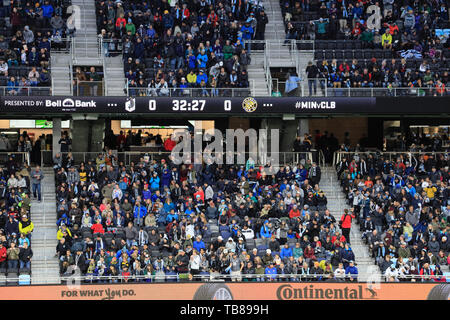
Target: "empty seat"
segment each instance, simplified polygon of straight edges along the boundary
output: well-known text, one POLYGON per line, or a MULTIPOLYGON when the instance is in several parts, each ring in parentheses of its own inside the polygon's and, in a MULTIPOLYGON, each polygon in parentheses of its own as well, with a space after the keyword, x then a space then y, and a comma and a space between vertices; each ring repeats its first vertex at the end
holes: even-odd
POLYGON ((383 57, 386 59, 391 59, 393 58, 393 54, 392 51, 389 50, 385 50, 383 54, 383 57))
POLYGON ((353 50, 345 50, 344 53, 344 59, 353 59, 353 50))
POLYGON ((365 50, 364 49, 363 54, 364 59, 372 59, 370 58, 374 57, 374 52, 371 50, 365 50))
POLYGON ((384 54, 383 50, 375 50, 374 53, 374 57, 377 59, 381 59, 383 58, 384 54))
POLYGON ((87 237, 91 238, 93 237, 93 233, 88 231, 84 231, 86 232, 82 232, 82 238, 89 238, 87 237))
POLYGON ((355 50, 353 53, 353 58, 356 59, 363 59, 363 55, 362 51, 358 50, 355 50))
POLYGON ((330 50, 335 50, 336 48, 336 41, 328 41, 326 43, 327 45, 327 49, 330 50))
POLYGON ((22 274, 20 275, 19 276, 19 285, 30 285, 31 283, 31 276, 28 274, 22 274))
POLYGON ((314 58, 317 60, 323 60, 325 56, 325 54, 323 50, 316 50, 314 53, 314 58))
POLYGON ((352 41, 345 41, 344 44, 344 48, 347 50, 353 50, 354 48, 354 42, 352 41))
POLYGON ((343 51, 339 50, 335 50, 334 55, 335 53, 335 59, 344 59, 344 55, 343 51))
POLYGON ((9 286, 14 286, 18 285, 18 274, 13 272, 8 272, 8 274, 6 280, 6 285, 9 286))
POLYGON ((315 44, 315 49, 318 50, 322 50, 327 49, 326 42, 326 41, 321 40, 317 40, 315 44))

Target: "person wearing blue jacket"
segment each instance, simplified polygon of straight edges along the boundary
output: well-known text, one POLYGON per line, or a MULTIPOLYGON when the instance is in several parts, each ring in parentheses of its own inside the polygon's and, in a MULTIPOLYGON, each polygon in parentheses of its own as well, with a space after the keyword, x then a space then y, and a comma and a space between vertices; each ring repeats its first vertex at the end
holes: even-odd
POLYGON ((137 200, 133 210, 134 218, 134 222, 136 226, 140 226, 143 225, 145 216, 147 215, 147 209, 144 204, 142 206, 139 200, 137 200))
MULTIPOLYGON (((202 49, 200 53, 197 55, 197 59, 198 67, 202 69, 206 68, 207 67, 208 57, 204 49, 202 49)), ((197 83, 199 83, 198 80, 198 75, 197 78, 197 83)))
POLYGON ((345 271, 346 275, 349 275, 349 280, 352 281, 356 281, 358 276, 358 270, 356 266, 355 266, 353 261, 350 261, 349 265, 345 268, 345 271))
POLYGON ((124 194, 125 192, 126 191, 128 187, 127 183, 123 180, 123 179, 122 177, 119 183, 119 187, 122 191, 124 194))
POLYGON ((188 67, 189 70, 193 70, 196 69, 197 65, 197 61, 195 56, 191 53, 190 52, 186 58, 188 67))
POLYGON ((158 176, 156 172, 154 172, 152 177, 151 178, 149 182, 150 183, 150 187, 151 191, 154 191, 159 190, 160 186, 160 178, 158 176))
POLYGON ((61 217, 59 218, 57 222, 57 226, 60 226, 63 222, 66 226, 70 226, 70 221, 66 213, 63 213, 61 217))
POLYGON ((348 266, 350 261, 354 261, 355 257, 355 256, 353 252, 349 246, 347 242, 345 245, 344 251, 343 249, 340 254, 341 256, 341 260, 343 261, 345 269, 348 266))
POLYGON ((254 31, 250 24, 251 20, 251 18, 248 18, 243 26, 242 26, 240 31, 242 32, 242 41, 244 45, 246 48, 248 54, 250 54, 251 50, 251 46, 249 42, 247 41, 251 40, 254 33, 254 31))
POLYGON ((201 249, 207 250, 206 249, 205 243, 201 240, 201 236, 199 234, 196 238, 196 239, 193 243, 193 248, 199 252, 200 252, 201 249))
POLYGON ((47 1, 45 1, 44 5, 42 7, 43 17, 48 20, 50 20, 52 17, 54 10, 53 6, 47 1))
POLYGON ((142 192, 142 198, 144 201, 148 199, 151 199, 152 193, 148 188, 148 184, 146 184, 145 183, 144 188, 142 192))
POLYGON ((287 258, 287 259, 293 256, 293 252, 291 248, 289 247, 288 243, 285 243, 284 247, 281 249, 280 254, 280 258, 283 259, 287 258))
POLYGON ((265 268, 265 275, 268 276, 269 280, 272 281, 276 279, 277 275, 277 269, 274 265, 272 261, 269 266, 265 268))
POLYGON ((202 69, 201 69, 198 74, 196 80, 196 84, 199 86, 203 80, 206 84, 208 82, 208 78, 207 76, 202 69))
POLYGON ((166 212, 171 212, 169 211, 174 210, 176 209, 175 205, 171 200, 170 198, 167 198, 163 206, 163 207, 166 212))
POLYGON ((165 167, 162 172, 162 184, 163 188, 167 186, 167 188, 170 184, 172 177, 171 170, 167 167, 165 167))
POLYGON ((166 218, 166 222, 169 223, 173 221, 173 219, 177 220, 178 222, 178 214, 174 211, 176 210, 172 209, 169 214, 168 214, 166 218))
POLYGON ((261 227, 260 232, 260 237, 265 240, 267 241, 271 238, 272 234, 271 229, 270 231, 269 221, 267 220, 265 220, 264 225, 261 227))

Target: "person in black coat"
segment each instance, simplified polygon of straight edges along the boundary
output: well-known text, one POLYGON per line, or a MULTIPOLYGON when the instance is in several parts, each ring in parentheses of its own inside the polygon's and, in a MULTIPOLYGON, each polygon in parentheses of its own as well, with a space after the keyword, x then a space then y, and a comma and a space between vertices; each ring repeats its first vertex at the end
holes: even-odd
POLYGON ((19 225, 18 221, 11 216, 9 216, 9 218, 5 225, 5 229, 6 235, 7 237, 12 236, 10 235, 14 233, 17 234, 19 233, 19 225))
POLYGON ((265 36, 265 32, 266 26, 269 21, 267 15, 266 15, 264 10, 261 10, 259 15, 257 18, 257 23, 255 39, 258 40, 264 40, 265 36))

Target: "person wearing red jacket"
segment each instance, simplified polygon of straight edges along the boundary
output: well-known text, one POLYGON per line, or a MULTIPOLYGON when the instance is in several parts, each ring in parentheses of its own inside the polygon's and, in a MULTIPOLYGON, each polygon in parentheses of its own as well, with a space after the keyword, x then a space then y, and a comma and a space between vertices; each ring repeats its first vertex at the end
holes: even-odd
POLYGON ((91 228, 93 233, 94 234, 98 233, 103 234, 105 233, 105 231, 102 224, 101 224, 99 220, 97 220, 95 224, 93 224, 91 228))
POLYGON ((168 138, 164 143, 164 147, 166 151, 172 151, 173 149, 176 145, 177 144, 176 141, 172 140, 172 138, 168 138))
POLYGON ((6 268, 7 250, 5 246, 2 245, 4 244, 0 242, 0 269, 6 269, 6 268))
POLYGON ((297 209, 297 205, 294 205, 292 209, 290 210, 289 214, 289 218, 293 218, 298 217, 300 216, 300 212, 298 208, 297 209))
POLYGON ((348 209, 345 209, 344 211, 344 215, 341 217, 340 222, 340 226, 342 230, 342 234, 345 238, 347 243, 351 244, 350 243, 350 233, 352 221, 355 217, 355 216, 352 209, 351 213, 349 213, 348 209))

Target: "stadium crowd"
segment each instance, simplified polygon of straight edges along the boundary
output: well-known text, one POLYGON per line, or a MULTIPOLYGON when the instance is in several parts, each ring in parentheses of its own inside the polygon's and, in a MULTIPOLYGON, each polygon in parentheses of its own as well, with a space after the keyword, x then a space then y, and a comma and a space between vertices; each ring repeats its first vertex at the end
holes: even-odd
POLYGON ((31 274, 31 261, 33 254, 31 247, 31 236, 34 229, 34 225, 31 220, 30 212, 31 200, 30 195, 34 194, 35 199, 37 196, 36 180, 40 170, 32 169, 26 164, 16 160, 14 156, 10 156, 0 167, 0 204, 1 208, 0 217, 0 274, 16 275, 31 274))
POLYGON ((317 78, 323 79, 319 83, 322 89, 326 86, 333 88, 404 88, 408 87, 421 88, 418 95, 447 95, 450 48, 447 34, 440 32, 449 28, 448 1, 395 1, 391 0, 379 1, 287 1, 281 1, 283 15, 286 23, 287 39, 315 40, 315 61, 308 66, 307 72, 310 83, 310 94, 317 91, 317 78), (380 13, 380 20, 374 17, 377 9, 380 13), (376 10, 367 10, 371 6, 375 6, 376 10))
POLYGON ((353 208, 356 219, 372 257, 388 281, 409 281, 408 276, 421 275, 428 276, 423 280, 446 281, 443 273, 450 264, 450 217, 449 157, 446 152, 415 154, 417 153, 403 153, 390 157, 374 153, 367 154, 355 152, 344 156, 337 165, 338 176, 349 205, 353 208))
POLYGON ((197 2, 170 2, 166 1, 137 3, 130 1, 100 1, 96 3, 98 33, 104 42, 105 52, 117 52, 119 43, 122 49, 125 73, 132 95, 174 96, 190 95, 192 91, 195 96, 215 96, 225 94, 220 88, 249 88, 246 68, 250 61, 251 46, 249 39, 264 40, 265 25, 269 22, 263 8, 257 1, 223 1, 213 2, 202 0, 197 2))
POLYGON ((158 162, 144 157, 129 166, 125 166, 110 150, 95 159, 78 165, 59 156, 55 160, 58 224, 57 238, 59 242, 56 248, 62 275, 70 275, 76 266, 93 281, 153 281, 160 276, 169 280, 192 279, 199 280, 197 276, 223 277, 228 280, 265 281, 285 280, 338 281, 356 281, 358 275, 354 254, 327 207, 327 198, 320 189, 321 171, 318 165, 308 160, 292 168, 283 166, 275 175, 267 175, 264 167, 257 166, 250 160, 244 165, 175 165, 170 156, 158 162))
POLYGON ((50 87, 50 53, 51 49, 64 47, 63 39, 74 31, 72 27, 66 25, 67 14, 66 10, 71 1, 56 1, 52 0, 27 2, 14 0, 9 3, 0 5, 0 22, 2 30, 0 34, 0 85, 7 87, 4 94, 13 95, 19 95, 38 94, 45 91, 31 87, 50 87))

